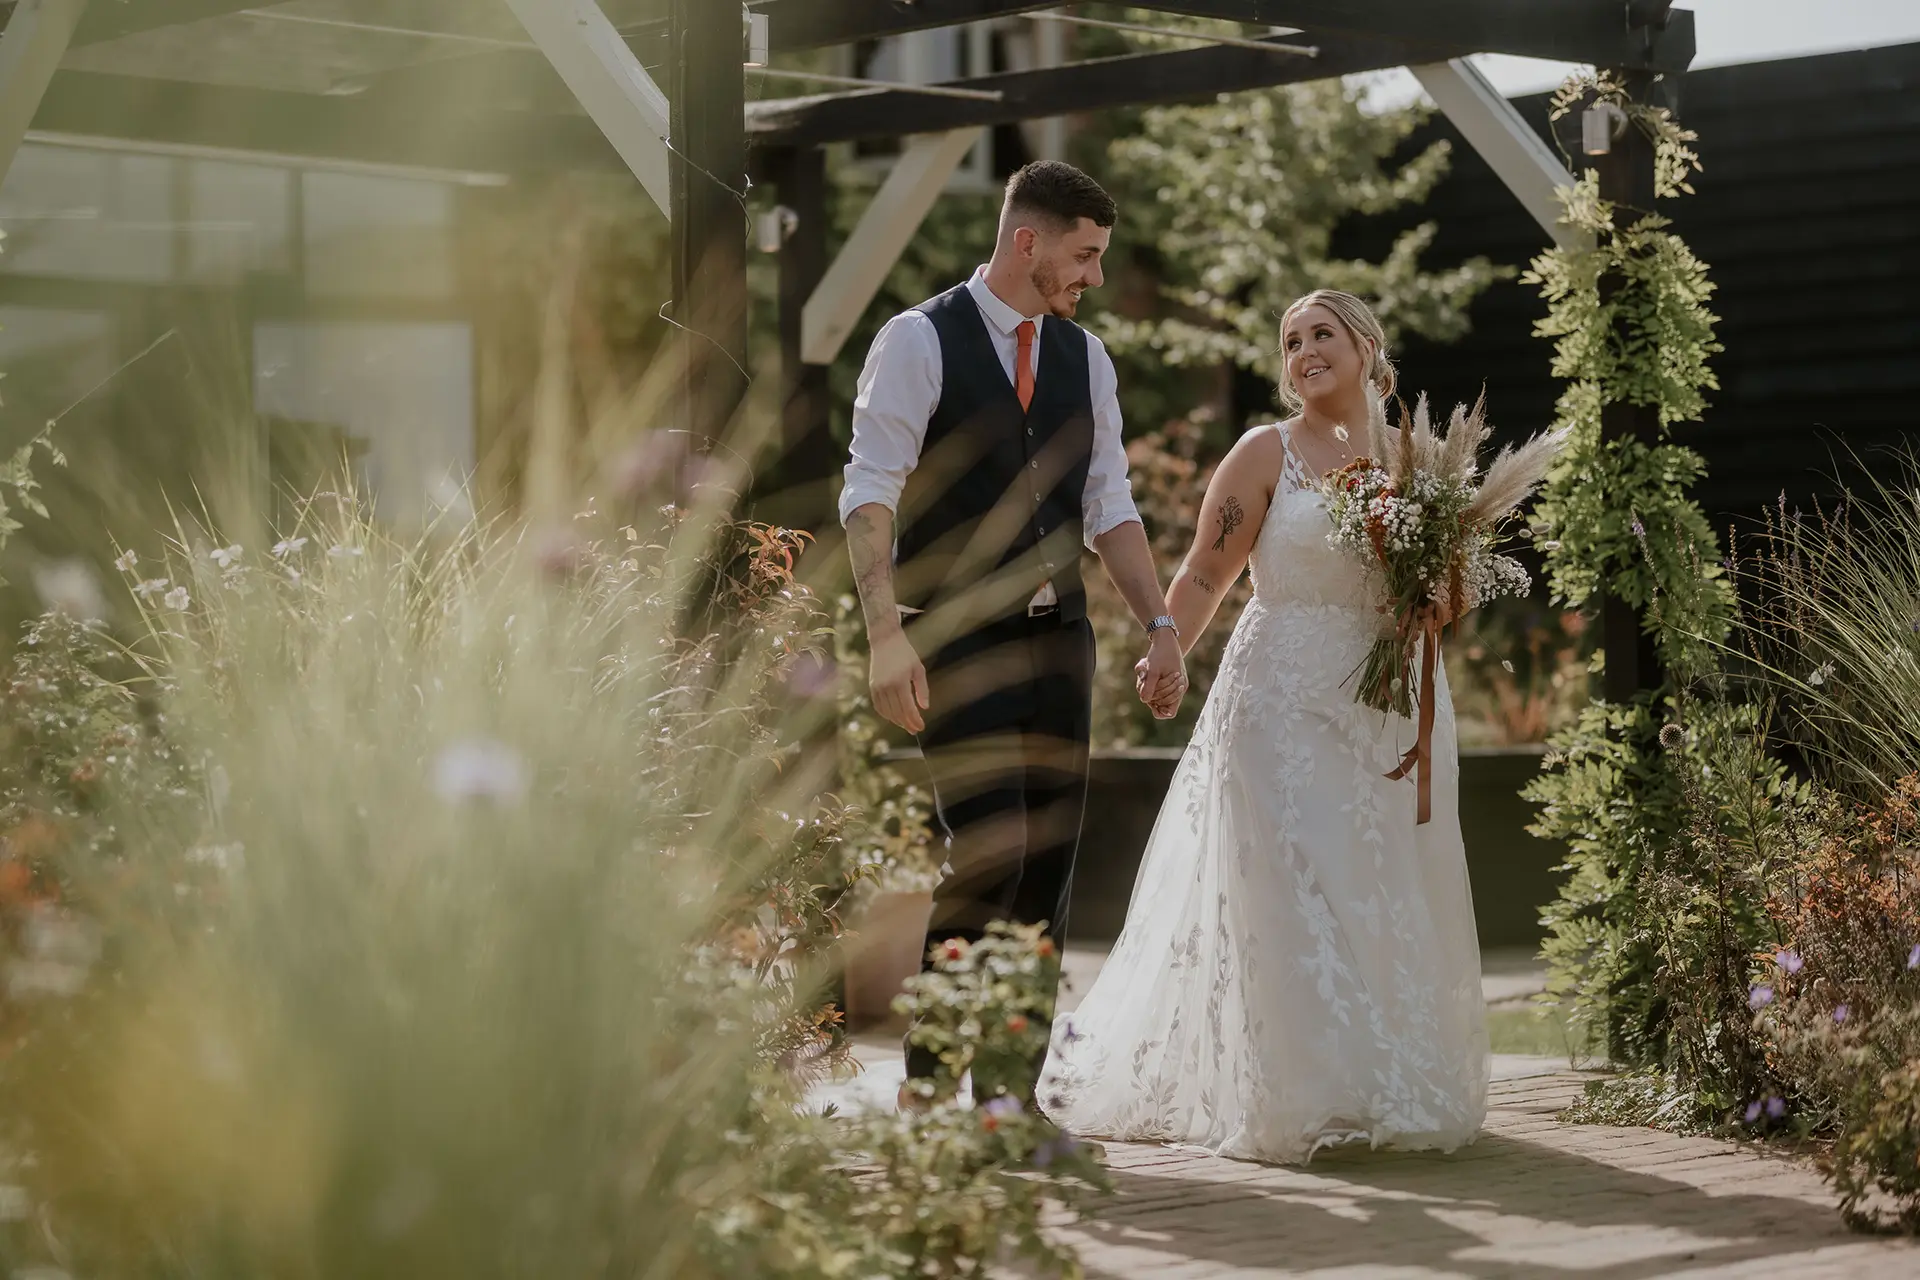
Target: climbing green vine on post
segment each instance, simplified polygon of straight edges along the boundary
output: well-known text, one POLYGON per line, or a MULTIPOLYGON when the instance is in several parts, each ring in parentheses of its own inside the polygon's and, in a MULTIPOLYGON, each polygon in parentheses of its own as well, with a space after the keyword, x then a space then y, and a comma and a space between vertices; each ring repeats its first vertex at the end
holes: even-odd
MULTIPOLYGON (((1569 846, 1568 880, 1545 914, 1551 997, 1564 1000, 1577 1027, 1604 1033, 1614 1057, 1645 1062, 1664 1060, 1669 1016, 1657 976, 1672 959, 1654 910, 1649 872, 1687 831, 1687 759, 1703 745, 1683 731, 1662 734, 1693 681, 1712 672, 1714 647, 1726 634, 1733 602, 1713 530, 1689 491, 1705 472, 1701 456, 1669 438, 1674 426, 1699 419, 1716 384, 1709 362, 1717 351, 1707 269, 1661 215, 1604 201, 1591 170, 1562 193, 1567 224, 1592 236, 1591 248, 1555 248, 1536 259, 1522 280, 1539 286, 1550 307, 1535 332, 1555 341, 1554 372, 1569 381, 1556 410, 1570 439, 1544 489, 1535 515, 1551 591, 1564 606, 1589 609, 1609 594, 1640 612, 1659 649, 1667 683, 1623 705, 1597 700, 1553 743, 1545 771, 1526 792, 1542 806, 1534 831, 1569 846), (1603 438, 1602 409, 1621 401, 1655 409, 1660 430, 1655 440, 1603 438)), ((1692 135, 1665 110, 1633 102, 1623 82, 1604 73, 1571 79, 1553 101, 1555 120, 1591 101, 1610 103, 1650 137, 1656 149, 1656 196, 1669 199, 1690 193, 1689 176, 1699 168, 1692 135)))

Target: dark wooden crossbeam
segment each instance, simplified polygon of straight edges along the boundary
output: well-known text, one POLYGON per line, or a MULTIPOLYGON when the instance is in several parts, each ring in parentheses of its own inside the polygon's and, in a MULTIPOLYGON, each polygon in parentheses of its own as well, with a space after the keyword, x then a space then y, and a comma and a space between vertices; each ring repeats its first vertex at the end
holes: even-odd
POLYGON ((493 110, 468 104, 444 104, 445 110, 397 112, 386 103, 362 97, 333 97, 64 70, 55 76, 32 123, 36 130, 144 142, 250 150, 346 161, 489 173, 514 173, 626 168, 595 125, 584 116, 556 116, 493 110))
POLYGON ((1222 46, 1122 56, 1036 70, 968 79, 957 83, 969 88, 1001 91, 1002 101, 945 98, 903 91, 866 91, 760 103, 749 108, 749 135, 759 145, 802 146, 873 137, 888 137, 1001 124, 1115 107, 1207 99, 1215 95, 1455 57, 1475 51, 1458 43, 1422 43, 1314 33, 1284 39, 1319 45, 1318 58, 1222 46))
POLYGON ((91 0, 77 25, 71 44, 75 47, 98 43, 161 28, 229 15, 249 8, 260 7, 262 0, 91 0))
POLYGON ((775 50, 788 51, 810 49, 1007 16, 1055 7, 1061 0, 775 0, 763 7, 769 19, 769 36, 775 50))
POLYGON ((1137 6, 1177 15, 1300 28, 1319 33, 1459 44, 1478 52, 1501 53, 1627 69, 1677 73, 1690 66, 1696 51, 1693 15, 1689 10, 1664 11, 1664 30, 1635 24, 1653 15, 1642 0, 1131 0, 1137 6))
MULTIPOLYGON (((1479 52, 1498 52, 1630 69, 1684 71, 1695 54, 1693 14, 1684 10, 1665 11, 1645 0, 1133 0, 1134 6, 1173 15, 1298 28, 1322 34, 1453 45, 1479 52), (1667 22, 1664 30, 1642 26, 1649 17, 1667 22)), ((772 43, 777 50, 804 49, 1034 11, 1053 5, 1019 0, 776 0, 766 6, 772 43)))

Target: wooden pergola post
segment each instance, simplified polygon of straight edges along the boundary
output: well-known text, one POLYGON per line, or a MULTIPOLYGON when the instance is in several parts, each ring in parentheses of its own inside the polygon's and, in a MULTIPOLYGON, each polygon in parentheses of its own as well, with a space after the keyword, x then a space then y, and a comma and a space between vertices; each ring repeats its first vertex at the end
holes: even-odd
POLYGON ((803 351, 803 311, 827 272, 829 208, 825 150, 817 147, 780 148, 765 157, 765 167, 781 206, 792 214, 791 228, 778 249, 778 305, 780 360, 780 426, 775 449, 776 461, 756 490, 755 517, 818 534, 836 526, 832 480, 840 461, 830 427, 829 366, 806 361, 803 351))
MULTIPOLYGON (((1646 627, 1645 613, 1610 593, 1603 596, 1601 610, 1601 644, 1606 656, 1603 687, 1608 702, 1626 703, 1637 693, 1658 688, 1664 679, 1656 640, 1646 627)), ((1588 158, 1598 175, 1600 196, 1620 208, 1616 216, 1624 227, 1655 208, 1655 148, 1652 139, 1639 128, 1629 126, 1619 130, 1606 153, 1588 158)), ((1617 400, 1602 406, 1601 433, 1603 441, 1632 439, 1652 446, 1661 438, 1657 409, 1617 400)), ((1646 102, 1655 83, 1654 72, 1632 72, 1623 74, 1634 102, 1646 102)), ((1612 298, 1622 283, 1610 273, 1600 283, 1602 302, 1612 298)))
POLYGON ((746 394, 748 332, 745 97, 743 11, 737 0, 672 0, 669 15, 670 180, 673 265, 672 312, 686 356, 682 423, 698 449, 708 449, 723 436, 746 394))

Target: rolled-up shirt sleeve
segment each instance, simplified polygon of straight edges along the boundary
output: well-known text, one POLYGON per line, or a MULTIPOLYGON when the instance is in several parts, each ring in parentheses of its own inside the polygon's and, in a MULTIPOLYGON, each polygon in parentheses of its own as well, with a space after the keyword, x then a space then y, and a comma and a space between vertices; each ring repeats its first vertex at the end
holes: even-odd
POLYGON ((918 463, 929 420, 941 397, 941 371, 939 344, 930 319, 916 310, 893 317, 877 334, 858 380, 852 416, 851 458, 844 470, 844 485, 838 507, 842 524, 861 506, 876 503, 896 512, 906 481, 918 463))
POLYGON ((1113 362, 1099 338, 1089 331, 1089 376, 1094 416, 1094 437, 1083 502, 1085 540, 1090 548, 1097 537, 1128 522, 1142 522, 1133 499, 1122 432, 1123 421, 1117 395, 1117 374, 1113 362))

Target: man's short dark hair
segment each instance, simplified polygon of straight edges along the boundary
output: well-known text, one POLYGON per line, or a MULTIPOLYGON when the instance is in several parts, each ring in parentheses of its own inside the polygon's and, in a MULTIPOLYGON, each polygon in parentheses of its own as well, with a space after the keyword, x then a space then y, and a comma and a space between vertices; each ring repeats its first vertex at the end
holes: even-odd
POLYGON ((1046 229, 1056 234, 1071 229, 1083 216, 1101 228, 1112 229, 1117 221, 1117 207, 1111 196, 1094 180, 1078 168, 1060 161, 1037 161, 1020 168, 1009 180, 1006 193, 1006 208, 1009 214, 1042 220, 1048 224, 1046 229))

